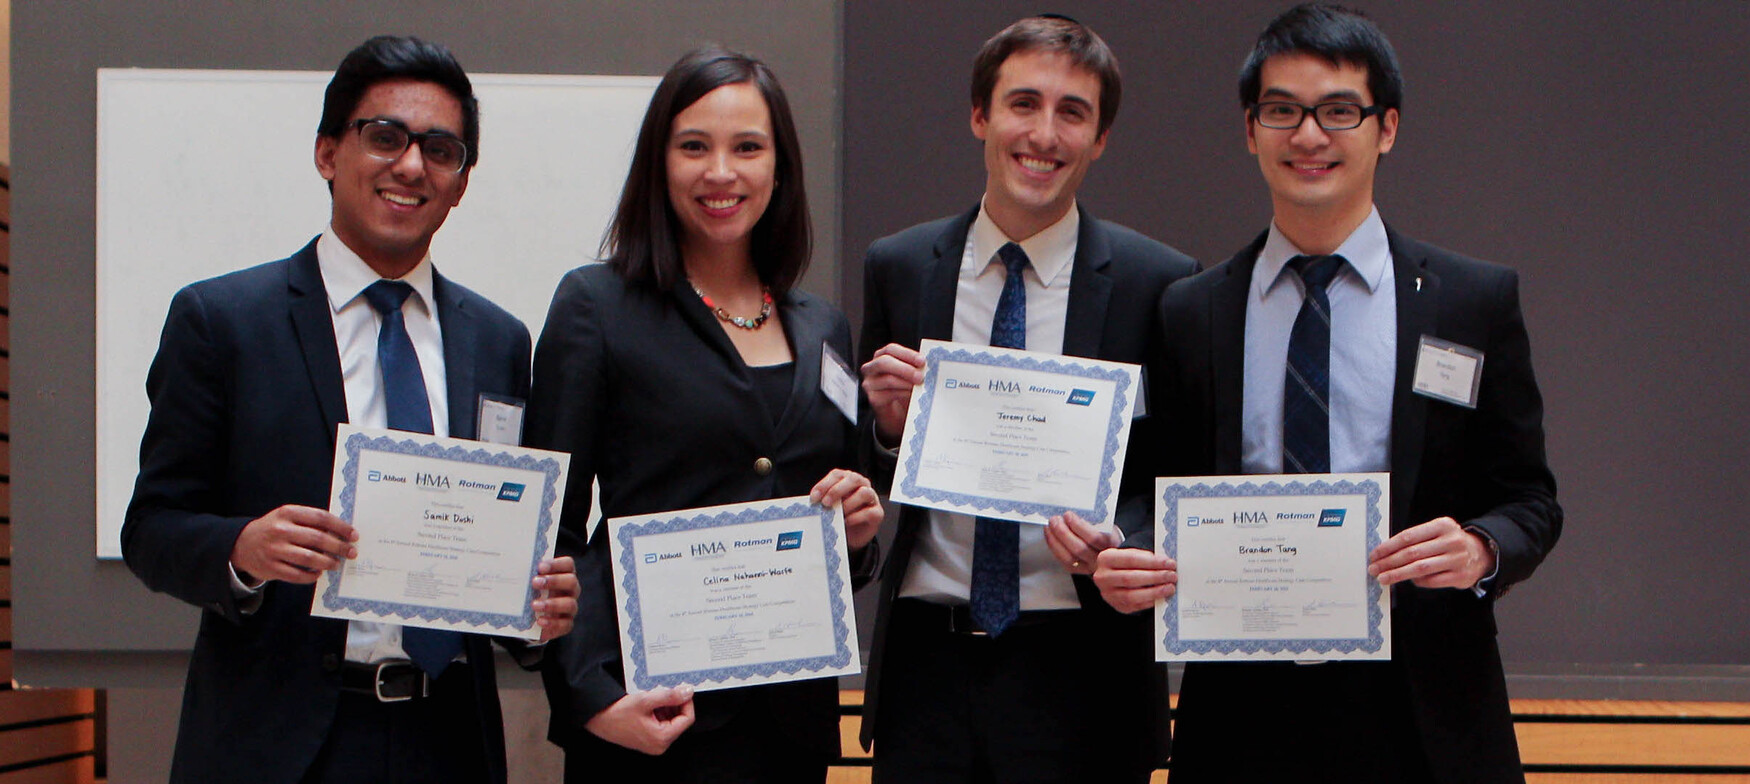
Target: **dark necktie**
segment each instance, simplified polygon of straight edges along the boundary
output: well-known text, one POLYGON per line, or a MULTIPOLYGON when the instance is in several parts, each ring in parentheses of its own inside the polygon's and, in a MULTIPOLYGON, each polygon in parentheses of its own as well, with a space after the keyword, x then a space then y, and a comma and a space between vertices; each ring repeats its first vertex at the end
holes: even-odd
MULTIPOLYGON (((402 306, 414 289, 403 281, 379 280, 366 288, 363 295, 382 317, 378 340, 378 358, 382 373, 388 428, 396 430, 429 434, 433 432, 430 406, 419 360, 405 326, 402 306)), ((433 678, 437 677, 462 650, 462 634, 450 631, 404 627, 402 647, 412 661, 433 678)))
POLYGON ((1288 348, 1284 395, 1282 447, 1284 473, 1328 473, 1330 469, 1330 426, 1329 403, 1331 310, 1326 288, 1347 261, 1341 255, 1318 256, 1298 255, 1286 265, 1303 280, 1305 291, 1304 301, 1292 327, 1288 348))
MULTIPOLYGON (((970 593, 971 615, 978 626, 992 636, 1000 635, 1019 615, 1018 523, 979 517, 976 522, 970 593)), ((1007 270, 1004 286, 998 302, 991 331, 990 345, 994 347, 1026 349, 1026 296, 1023 273, 1030 261, 1020 245, 1010 242, 1001 247, 997 254, 1007 270)))

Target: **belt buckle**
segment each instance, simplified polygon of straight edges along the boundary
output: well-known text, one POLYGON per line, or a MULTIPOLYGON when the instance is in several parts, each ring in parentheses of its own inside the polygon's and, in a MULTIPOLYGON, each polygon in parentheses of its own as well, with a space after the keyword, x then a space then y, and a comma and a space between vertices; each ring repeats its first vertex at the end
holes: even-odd
POLYGON ((373 678, 375 696, 379 702, 388 703, 411 701, 415 696, 424 697, 429 697, 429 683, 425 676, 424 672, 409 662, 389 660, 378 663, 373 678), (398 696, 384 694, 385 672, 391 667, 412 667, 416 685, 406 695, 398 696))
POLYGON ((950 633, 978 637, 988 637, 989 633, 978 626, 971 613, 970 607, 962 605, 954 605, 949 608, 948 619, 948 626, 950 633), (964 619, 964 626, 961 624, 964 619))

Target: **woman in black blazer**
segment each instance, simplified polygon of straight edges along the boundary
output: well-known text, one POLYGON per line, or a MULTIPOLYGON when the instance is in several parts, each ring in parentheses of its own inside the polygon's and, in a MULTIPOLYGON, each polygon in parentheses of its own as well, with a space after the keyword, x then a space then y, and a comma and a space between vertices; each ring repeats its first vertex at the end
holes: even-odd
POLYGON ((589 537, 590 479, 599 479, 602 517, 616 517, 807 494, 827 504, 842 502, 854 568, 874 561, 869 546, 883 513, 868 479, 844 468, 855 464, 855 426, 819 388, 824 347, 851 357, 849 323, 834 306, 793 288, 811 256, 811 235, 797 135, 784 93, 764 63, 711 46, 682 57, 660 83, 641 126, 627 183, 603 247, 606 263, 574 269, 560 282, 535 354, 535 377, 528 412, 528 443, 572 454, 560 549, 577 557, 582 594, 574 633, 551 644, 544 675, 553 712, 549 738, 567 750, 565 781, 821 782, 838 749, 836 680, 830 678, 700 693, 663 689, 628 696, 624 688, 607 536, 589 537))

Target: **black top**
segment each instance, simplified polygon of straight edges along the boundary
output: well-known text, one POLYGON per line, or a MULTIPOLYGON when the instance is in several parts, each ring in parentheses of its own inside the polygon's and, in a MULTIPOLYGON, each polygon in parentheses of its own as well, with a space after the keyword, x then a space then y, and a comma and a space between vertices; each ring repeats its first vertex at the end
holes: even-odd
POLYGON ((764 402, 775 424, 781 419, 789 399, 794 377, 794 362, 785 362, 779 364, 749 367, 756 391, 764 402))

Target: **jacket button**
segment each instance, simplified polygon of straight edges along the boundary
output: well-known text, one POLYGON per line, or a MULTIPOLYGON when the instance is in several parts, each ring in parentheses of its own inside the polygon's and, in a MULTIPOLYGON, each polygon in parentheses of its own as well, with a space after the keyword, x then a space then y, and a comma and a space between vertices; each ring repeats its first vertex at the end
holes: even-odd
POLYGON ((321 662, 322 669, 326 672, 333 672, 339 669, 339 656, 332 653, 323 655, 321 662))
POLYGON ((774 465, 770 459, 765 457, 760 457, 754 461, 754 469, 757 474, 761 476, 769 475, 773 469, 774 465))

